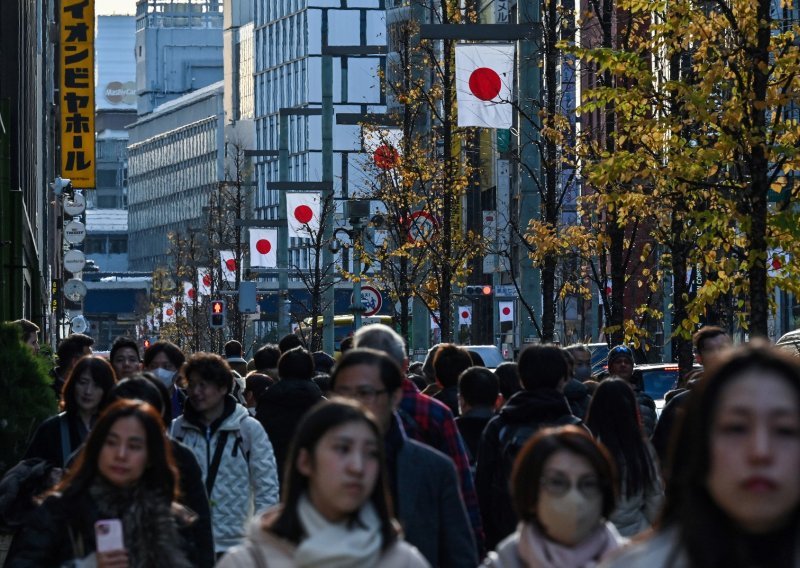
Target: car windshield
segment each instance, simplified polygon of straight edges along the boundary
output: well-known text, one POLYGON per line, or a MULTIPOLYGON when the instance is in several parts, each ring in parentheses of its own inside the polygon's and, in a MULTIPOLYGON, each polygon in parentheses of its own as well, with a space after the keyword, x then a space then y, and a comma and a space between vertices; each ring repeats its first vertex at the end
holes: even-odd
POLYGON ((675 387, 678 376, 677 369, 673 370, 661 369, 643 371, 644 390, 649 396, 655 400, 663 399, 666 393, 675 387))

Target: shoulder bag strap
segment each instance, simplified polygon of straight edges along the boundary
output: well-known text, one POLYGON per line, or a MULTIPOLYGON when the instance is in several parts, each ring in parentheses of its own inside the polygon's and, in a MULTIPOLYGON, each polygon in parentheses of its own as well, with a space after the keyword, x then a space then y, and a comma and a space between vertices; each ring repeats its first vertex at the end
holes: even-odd
POLYGON ((71 454, 70 449, 70 440, 68 419, 65 412, 63 412, 58 415, 59 419, 61 446, 63 467, 66 468, 69 458, 71 454))
POLYGON ((229 431, 225 430, 220 432, 216 448, 208 472, 205 485, 206 485, 207 495, 211 498, 213 488, 220 464, 229 431))

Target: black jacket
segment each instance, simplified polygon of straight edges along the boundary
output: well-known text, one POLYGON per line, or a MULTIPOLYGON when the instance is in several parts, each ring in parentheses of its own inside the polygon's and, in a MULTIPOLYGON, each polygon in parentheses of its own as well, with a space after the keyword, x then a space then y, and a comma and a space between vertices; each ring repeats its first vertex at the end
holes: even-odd
POLYGON ((324 398, 317 384, 309 380, 284 379, 269 387, 258 400, 255 417, 262 424, 272 444, 275 456, 279 479, 282 484, 285 460, 287 456, 289 445, 298 424, 304 413, 324 398))
POLYGON ((483 524, 486 529, 486 543, 488 549, 493 549, 507 536, 515 531, 517 519, 512 506, 509 488, 509 466, 503 454, 506 443, 514 430, 524 431, 530 436, 538 429, 552 425, 581 424, 580 420, 573 415, 564 395, 555 389, 538 389, 531 391, 523 390, 513 395, 496 416, 490 420, 484 431, 479 448, 476 472, 476 487, 483 524))
MULTIPOLYGON (((40 458, 57 467, 64 468, 65 464, 63 459, 61 437, 61 417, 57 415, 44 420, 37 429, 27 449, 23 459, 32 458, 40 458)), ((68 424, 69 441, 68 456, 72 455, 82 444, 87 436, 88 432, 79 417, 69 414, 64 414, 68 424)))
POLYGON ((489 408, 475 408, 460 416, 455 419, 456 424, 468 450, 470 466, 474 466, 477 461, 479 447, 482 434, 486 426, 495 413, 489 408))
POLYGON ((434 399, 438 400, 449 407, 454 417, 458 417, 460 413, 459 411, 458 396, 458 386, 451 386, 449 387, 445 387, 433 396, 434 399))
POLYGON ((592 398, 588 388, 583 383, 573 377, 567 383, 564 389, 564 393, 573 414, 582 420, 585 419, 591 399, 592 398))
POLYGON ((170 439, 174 459, 179 472, 180 494, 179 502, 197 514, 197 520, 185 530, 191 535, 191 542, 196 543, 196 566, 203 568, 212 568, 216 562, 212 530, 210 506, 203 479, 201 470, 193 451, 180 442, 170 439))

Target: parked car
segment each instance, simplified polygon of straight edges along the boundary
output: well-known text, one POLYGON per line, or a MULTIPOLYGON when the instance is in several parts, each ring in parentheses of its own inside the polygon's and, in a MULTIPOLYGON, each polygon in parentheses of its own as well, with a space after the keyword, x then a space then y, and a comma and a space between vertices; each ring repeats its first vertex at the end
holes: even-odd
MULTIPOLYGON (((660 363, 636 365, 634 372, 634 378, 639 377, 644 391, 655 401, 657 413, 659 416, 665 403, 665 396, 667 392, 677 387, 679 376, 679 367, 675 362, 669 363, 660 363)), ((700 365, 695 364, 694 369, 701 369, 700 365)))

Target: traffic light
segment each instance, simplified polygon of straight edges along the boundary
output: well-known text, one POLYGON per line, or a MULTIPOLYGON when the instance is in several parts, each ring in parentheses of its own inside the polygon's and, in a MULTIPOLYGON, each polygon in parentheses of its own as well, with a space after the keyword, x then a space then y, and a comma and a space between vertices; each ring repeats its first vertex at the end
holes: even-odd
POLYGON ((469 285, 465 286, 464 291, 464 295, 472 297, 490 297, 493 293, 493 289, 491 285, 487 284, 481 284, 479 285, 469 285))
POLYGON ((225 327, 227 311, 226 300, 222 299, 213 299, 210 304, 210 328, 215 329, 220 329, 225 327))

